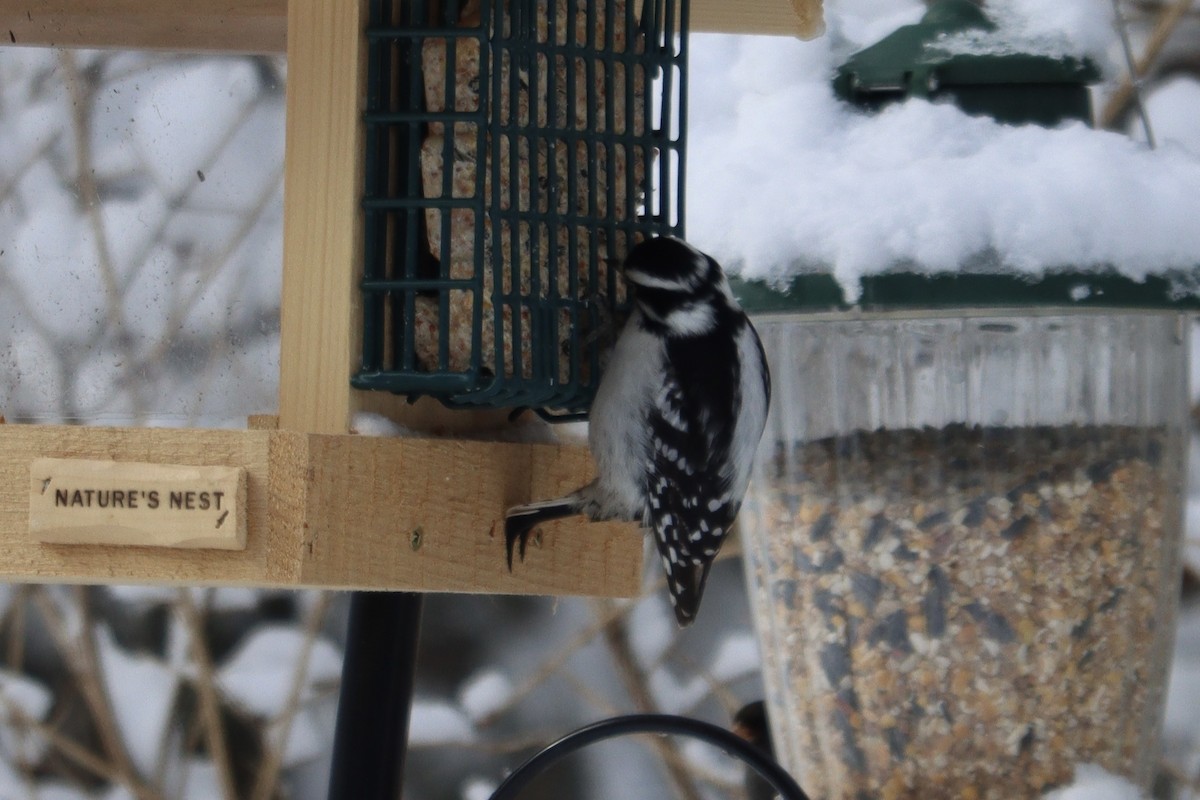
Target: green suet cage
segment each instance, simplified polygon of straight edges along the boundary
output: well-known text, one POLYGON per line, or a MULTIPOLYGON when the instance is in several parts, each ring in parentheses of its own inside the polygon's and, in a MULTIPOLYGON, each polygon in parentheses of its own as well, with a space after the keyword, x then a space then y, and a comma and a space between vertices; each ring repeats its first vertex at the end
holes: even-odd
POLYGON ((626 304, 617 269, 633 243, 655 235, 683 235, 687 0, 451 0, 447 2, 371 0, 368 44, 362 364, 351 383, 358 388, 436 397, 450 406, 529 407, 578 411, 588 408, 600 375, 600 357, 626 304))

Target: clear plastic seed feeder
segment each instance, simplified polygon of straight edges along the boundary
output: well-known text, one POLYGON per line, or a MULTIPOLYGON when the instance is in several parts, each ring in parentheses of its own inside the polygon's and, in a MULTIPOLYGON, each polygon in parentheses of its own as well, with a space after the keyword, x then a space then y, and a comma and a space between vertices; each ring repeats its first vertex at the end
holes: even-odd
POLYGON ((1178 311, 1056 308, 989 309, 756 316, 776 382, 776 397, 742 523, 777 750, 808 791, 818 797, 949 797, 1031 798, 1070 779, 1077 764, 1095 763, 1146 786, 1152 775, 1179 583, 1187 360, 1184 318, 1178 311))
POLYGON ((864 279, 859 305, 847 309, 831 277, 806 275, 784 293, 745 283, 736 288, 762 336, 775 383, 772 409, 741 523, 775 745, 779 758, 812 796, 830 800, 873 798, 1032 798, 1072 780, 1077 765, 1096 764, 1147 789, 1153 777, 1179 588, 1189 359, 1187 318, 1163 278, 1137 283, 1112 275, 1059 274, 1032 283, 1014 276, 969 274, 939 277, 893 274, 864 279))

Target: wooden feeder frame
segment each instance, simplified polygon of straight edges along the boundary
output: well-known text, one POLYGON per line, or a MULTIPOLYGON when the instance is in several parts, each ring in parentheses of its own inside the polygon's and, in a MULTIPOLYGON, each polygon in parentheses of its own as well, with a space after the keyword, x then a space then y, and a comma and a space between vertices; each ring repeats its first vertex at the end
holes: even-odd
MULTIPOLYGON (((505 566, 503 536, 492 530, 508 505, 570 491, 590 479, 593 467, 585 447, 484 442, 465 439, 371 438, 348 433, 356 412, 377 412, 416 428, 464 435, 502 422, 503 413, 454 413, 431 401, 410 405, 402 398, 350 388, 360 348, 362 219, 366 0, 220 0, 0 0, 0 35, 2 44, 248 53, 288 53, 279 417, 254 417, 246 430, 120 428, 0 424, 0 580, 23 582, 142 583, 616 596, 634 596, 640 587, 642 538, 635 525, 566 520, 546 526, 539 551, 510 575, 505 566), (42 457, 244 467, 248 475, 247 548, 237 551, 37 542, 29 533, 30 463, 42 457)), ((692 30, 812 36, 820 32, 820 0, 691 0, 692 30)))

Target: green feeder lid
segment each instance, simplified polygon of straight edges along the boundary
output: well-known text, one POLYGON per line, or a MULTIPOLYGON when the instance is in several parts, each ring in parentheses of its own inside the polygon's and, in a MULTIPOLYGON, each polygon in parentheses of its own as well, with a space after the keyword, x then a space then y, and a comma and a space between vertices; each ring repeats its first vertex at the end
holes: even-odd
POLYGON ((1098 69, 1086 59, 1069 56, 1052 56, 1017 52, 1002 41, 988 41, 996 26, 971 0, 944 0, 933 5, 918 24, 903 26, 874 45, 852 55, 837 71, 833 83, 835 94, 849 102, 873 110, 894 101, 910 98, 949 99, 967 113, 989 115, 1001 122, 1053 125, 1069 119, 1091 122, 1091 107, 1087 84, 1100 78, 1098 69), (967 49, 972 52, 955 52, 946 39, 951 35, 977 32, 978 45, 967 49))
POLYGON ((1200 310, 1200 295, 1180 288, 1195 285, 1196 277, 1190 273, 1151 275, 1138 282, 1115 271, 1101 272, 1057 272, 1035 277, 1013 274, 950 273, 928 275, 909 272, 884 273, 861 278, 859 301, 849 304, 836 280, 828 274, 801 274, 784 285, 731 277, 732 291, 750 314, 835 311, 855 308, 867 311, 940 310, 955 308, 1043 307, 1118 308, 1189 311, 1200 310))

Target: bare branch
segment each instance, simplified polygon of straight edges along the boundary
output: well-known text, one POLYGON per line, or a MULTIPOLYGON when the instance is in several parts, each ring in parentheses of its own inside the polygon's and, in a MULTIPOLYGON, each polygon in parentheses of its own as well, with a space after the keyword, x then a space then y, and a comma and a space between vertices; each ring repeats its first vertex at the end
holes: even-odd
POLYGON ((259 767, 256 781, 250 796, 251 800, 270 800, 276 791, 284 753, 295 716, 301 706, 301 701, 308 677, 308 669, 312 651, 330 604, 331 594, 323 591, 309 612, 304 629, 305 639, 293 675, 292 683, 284 710, 273 723, 277 730, 275 741, 271 742, 270 728, 264 735, 266 750, 264 761, 259 767))
POLYGON ((124 317, 121 305, 121 293, 101 212, 102 205, 92 164, 91 133, 91 92, 78 68, 74 52, 60 49, 58 56, 72 104, 72 117, 77 169, 76 179, 81 203, 95 238, 99 270, 105 289, 105 301, 110 329, 116 332, 124 328, 124 317))
POLYGON ((1192 8, 1193 0, 1176 0, 1170 5, 1163 8, 1159 13, 1158 20, 1141 56, 1134 63, 1134 75, 1127 75, 1109 98, 1100 116, 1099 126, 1103 128, 1111 128, 1124 113, 1134 98, 1136 82, 1140 77, 1148 74, 1170 36, 1182 18, 1192 8))
POLYGON ((127 788, 140 798, 154 798, 155 794, 143 783, 126 749, 103 679, 95 641, 95 633, 82 587, 74 587, 73 596, 81 616, 80 629, 75 636, 69 631, 61 613, 47 592, 47 587, 34 587, 33 600, 41 613, 88 708, 116 781, 127 788))
MULTIPOLYGON (((660 713, 659 708, 649 688, 649 676, 637 662, 629 638, 625 614, 611 619, 604 628, 604 639, 617 668, 617 672, 637 711, 641 713, 660 713)), ((662 759, 676 791, 676 795, 684 800, 702 800, 702 796, 677 745, 673 740, 657 737, 649 740, 662 759)), ((596 601, 599 617, 608 617, 607 611, 612 605, 611 601, 596 601)))
POLYGON ((483 718, 477 723, 479 727, 485 727, 514 707, 551 676, 560 670, 573 655, 597 637, 610 621, 628 612, 627 608, 615 606, 601 613, 594 622, 577 633, 554 652, 538 669, 531 673, 521 685, 515 689, 504 706, 483 718))
POLYGON ((205 638, 202 618, 188 589, 179 589, 176 606, 189 632, 192 655, 199 672, 195 682, 208 750, 215 766, 225 800, 237 800, 237 796, 229 752, 221 721, 219 700, 217 694, 215 671, 205 638))

